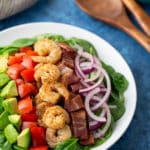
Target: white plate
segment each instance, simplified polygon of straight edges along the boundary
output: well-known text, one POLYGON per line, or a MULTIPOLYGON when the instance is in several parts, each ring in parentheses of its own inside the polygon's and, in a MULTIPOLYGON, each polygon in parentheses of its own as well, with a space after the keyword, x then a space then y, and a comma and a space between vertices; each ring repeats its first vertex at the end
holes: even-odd
POLYGON ((32 23, 30 24, 25 24, 10 28, 1 32, 0 33, 0 45, 5 45, 10 43, 16 39, 26 37, 31 37, 38 34, 45 33, 49 33, 60 34, 66 37, 67 38, 72 37, 76 37, 87 40, 93 44, 97 50, 99 56, 102 60, 108 64, 112 65, 118 72, 120 72, 125 75, 129 82, 129 86, 125 94, 126 101, 125 106, 126 104, 126 111, 123 116, 117 123, 114 129, 112 136, 103 144, 93 149, 94 150, 102 150, 107 149, 115 143, 123 134, 126 130, 130 123, 133 117, 135 111, 136 105, 136 101, 137 97, 135 81, 133 77, 132 73, 129 67, 121 55, 108 43, 101 38, 94 34, 90 32, 74 26, 56 23, 32 23))

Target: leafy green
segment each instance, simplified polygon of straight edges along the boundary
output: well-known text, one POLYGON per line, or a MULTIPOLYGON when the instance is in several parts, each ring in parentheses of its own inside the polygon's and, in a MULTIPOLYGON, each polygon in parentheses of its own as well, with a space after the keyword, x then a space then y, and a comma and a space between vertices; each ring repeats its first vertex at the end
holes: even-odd
POLYGON ((17 145, 13 145, 13 150, 28 150, 25 148, 21 147, 17 145))
POLYGON ((21 38, 23 39, 18 39, 16 40, 12 43, 11 44, 9 47, 14 47, 18 48, 32 45, 36 42, 36 39, 34 38, 21 38))
POLYGON ((0 144, 0 150, 13 150, 12 147, 12 145, 7 141, 6 141, 2 144, 0 144))
POLYGON ((0 144, 3 144, 6 140, 6 139, 3 132, 1 132, 0 135, 0 144))
POLYGON ((76 138, 71 138, 62 142, 56 146, 55 150, 77 150, 76 147, 77 149, 77 145, 78 139, 76 138))
POLYGON ((111 79, 111 83, 112 83, 114 89, 118 91, 120 93, 126 92, 124 91, 126 90, 128 86, 128 82, 124 75, 122 75, 122 74, 115 71, 115 69, 108 65, 106 65, 103 61, 102 64, 104 68, 107 72, 109 75, 111 79))
POLYGON ((2 104, 4 99, 1 97, 0 98, 0 115, 2 113, 4 109, 3 110, 3 105, 2 104))

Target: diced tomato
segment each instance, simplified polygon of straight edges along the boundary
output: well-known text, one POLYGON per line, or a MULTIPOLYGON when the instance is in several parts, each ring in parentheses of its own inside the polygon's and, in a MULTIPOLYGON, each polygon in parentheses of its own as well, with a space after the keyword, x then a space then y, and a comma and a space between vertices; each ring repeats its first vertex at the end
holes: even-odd
POLYGON ((27 113, 31 112, 33 110, 32 99, 28 96, 29 97, 25 97, 24 99, 19 100, 18 104, 18 108, 19 112, 21 115, 27 113))
POLYGON ((26 53, 23 52, 21 53, 22 52, 18 53, 15 53, 15 56, 23 58, 24 55, 25 57, 26 53))
POLYGON ((23 79, 27 82, 31 82, 34 81, 34 69, 32 68, 28 68, 30 69, 26 69, 21 72, 21 75, 23 79))
POLYGON ((48 146, 35 146, 37 147, 32 147, 28 149, 30 150, 48 150, 48 146))
POLYGON ((36 122, 37 120, 37 115, 32 113, 28 114, 22 114, 21 119, 22 117, 22 121, 31 121, 36 122))
POLYGON ((8 67, 7 73, 11 79, 15 79, 14 80, 19 78, 20 77, 20 73, 23 69, 24 71, 24 66, 23 66, 20 64, 14 64, 8 67))
POLYGON ((46 144, 45 135, 45 133, 44 128, 40 127, 32 127, 31 130, 32 144, 34 148, 34 146, 38 146, 45 145, 46 144))
POLYGON ((30 58, 32 57, 25 55, 27 56, 23 56, 23 59, 21 64, 26 68, 34 68, 34 67, 36 63, 30 58))
POLYGON ((31 115, 33 113, 36 113, 36 106, 33 106, 33 107, 32 111, 30 111, 31 115))
POLYGON ((33 50, 32 47, 28 46, 29 47, 23 47, 19 48, 20 53, 21 52, 25 52, 25 53, 29 50, 33 50))
POLYGON ((21 63, 22 59, 22 57, 20 56, 9 56, 8 63, 10 65, 16 64, 17 63, 21 63))
POLYGON ((25 83, 24 82, 22 79, 17 79, 15 80, 17 85, 18 86, 25 83))
POLYGON ((30 88, 31 93, 35 95, 37 94, 37 88, 35 87, 36 86, 31 83, 26 83, 30 88))
POLYGON ((32 50, 29 50, 25 53, 29 56, 38 56, 38 53, 37 52, 32 50))
POLYGON ((18 92, 20 97, 22 98, 30 94, 31 92, 31 90, 27 83, 22 84, 18 85, 18 92))
POLYGON ((30 129, 34 127, 37 127, 37 123, 35 122, 27 121, 23 121, 22 124, 21 130, 22 128, 22 130, 26 128, 30 128, 30 129))

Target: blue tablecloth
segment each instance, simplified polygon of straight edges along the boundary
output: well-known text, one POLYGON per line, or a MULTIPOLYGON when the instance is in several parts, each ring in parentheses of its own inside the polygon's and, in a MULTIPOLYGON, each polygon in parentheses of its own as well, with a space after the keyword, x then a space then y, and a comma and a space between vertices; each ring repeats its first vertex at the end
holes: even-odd
MULTIPOLYGON (((97 34, 103 38, 115 47, 121 54, 125 59, 131 68, 133 72, 136 81, 138 93, 137 109, 133 120, 127 131, 119 141, 109 149, 112 150, 150 150, 150 55, 135 41, 126 34, 119 30, 96 20, 87 15, 78 8, 73 0, 41 0, 35 5, 31 8, 22 12, 22 13, 16 15, 10 18, 0 21, 0 30, 2 30, 15 25, 32 22, 46 21, 56 22, 60 22, 75 25, 83 28, 93 32, 97 34)), ((146 4, 148 5, 143 5, 144 9, 150 14, 150 5, 146 4)), ((130 17, 137 26, 134 19, 131 15, 130 17)))

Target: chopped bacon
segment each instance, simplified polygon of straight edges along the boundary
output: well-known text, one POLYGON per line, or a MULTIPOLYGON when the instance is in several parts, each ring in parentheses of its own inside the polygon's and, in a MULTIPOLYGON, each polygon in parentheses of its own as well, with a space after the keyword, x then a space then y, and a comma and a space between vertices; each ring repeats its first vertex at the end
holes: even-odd
POLYGON ((62 50, 62 55, 64 56, 71 57, 72 59, 76 59, 75 58, 77 54, 75 50, 73 48, 68 45, 64 43, 58 43, 58 44, 62 50))
POLYGON ((73 84, 79 82, 79 78, 73 73, 71 72, 67 72, 69 73, 66 73, 62 76, 61 81, 66 87, 71 84, 73 84))
POLYGON ((81 109, 85 107, 84 106, 82 99, 80 95, 77 95, 71 99, 70 100, 65 102, 65 106, 64 107, 70 112, 76 111, 81 109))
POLYGON ((62 61, 64 64, 65 65, 73 69, 74 69, 75 65, 74 64, 74 60, 69 56, 64 55, 63 57, 62 55, 62 61))
POLYGON ((73 136, 74 136, 80 139, 81 140, 89 139, 88 138, 88 132, 86 120, 86 114, 85 110, 81 110, 76 112, 71 112, 72 124, 73 136))
POLYGON ((80 144, 83 145, 90 145, 94 144, 94 137, 93 133, 89 133, 88 139, 84 140, 80 140, 80 144))
POLYGON ((70 86, 72 91, 72 92, 76 93, 77 92, 84 87, 82 85, 79 81, 78 83, 75 83, 70 86))
POLYGON ((72 69, 67 66, 62 62, 60 62, 57 66, 59 69, 61 73, 61 75, 64 75, 66 73, 72 73, 74 71, 72 69))

